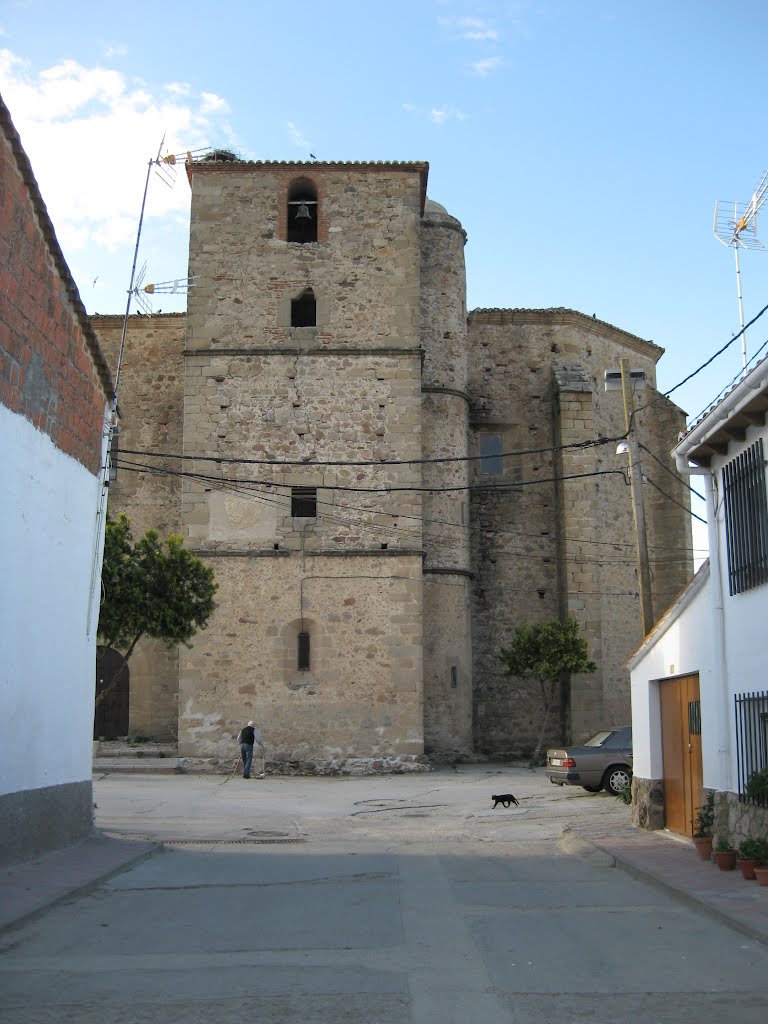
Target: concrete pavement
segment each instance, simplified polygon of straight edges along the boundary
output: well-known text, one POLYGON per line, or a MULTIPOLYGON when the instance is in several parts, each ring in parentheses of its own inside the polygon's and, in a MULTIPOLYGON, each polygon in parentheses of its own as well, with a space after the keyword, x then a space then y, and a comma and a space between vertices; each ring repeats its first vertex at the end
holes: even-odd
POLYGON ((638 833, 627 826, 627 809, 612 798, 551 787, 540 774, 498 766, 472 766, 425 776, 364 779, 268 779, 260 782, 183 776, 101 777, 94 786, 103 837, 1 873, 0 900, 16 923, 0 936, 0 986, 5 994, 2 1019, 12 1024, 64 1021, 196 1023, 251 1019, 277 1024, 328 1024, 354 1020, 374 1024, 498 1024, 506 1021, 683 1024, 716 1010, 723 1019, 762 1024, 768 1008, 763 985, 768 963, 768 890, 697 860, 692 845, 661 834, 638 833), (490 794, 512 790, 521 807, 492 812, 490 794))

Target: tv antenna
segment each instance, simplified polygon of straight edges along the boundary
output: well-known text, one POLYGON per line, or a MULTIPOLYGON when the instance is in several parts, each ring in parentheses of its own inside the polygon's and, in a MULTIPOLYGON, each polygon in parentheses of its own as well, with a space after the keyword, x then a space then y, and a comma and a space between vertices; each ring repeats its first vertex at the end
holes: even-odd
POLYGON ((162 294, 187 294, 194 283, 194 275, 169 281, 144 284, 147 266, 145 261, 136 277, 133 293, 137 305, 143 314, 153 316, 153 310, 151 296, 162 294))
POLYGON ((747 360, 739 255, 740 249, 765 249, 757 234, 757 214, 768 197, 768 172, 765 172, 748 204, 724 202, 716 202, 714 222, 714 234, 723 245, 734 248, 736 272, 737 292, 741 334, 742 368, 746 374, 747 360))

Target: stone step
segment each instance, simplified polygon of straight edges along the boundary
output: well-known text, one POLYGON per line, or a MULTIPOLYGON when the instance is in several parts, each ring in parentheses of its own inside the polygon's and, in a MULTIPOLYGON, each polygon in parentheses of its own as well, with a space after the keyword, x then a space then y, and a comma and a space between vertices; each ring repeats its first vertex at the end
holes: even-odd
POLYGON ((98 774, 111 773, 134 773, 171 774, 180 771, 180 762, 177 744, 173 742, 149 741, 145 742, 131 742, 123 740, 94 741, 93 750, 93 771, 98 774))
POLYGON ((124 757, 98 756, 93 759, 93 774, 100 774, 124 773, 129 774, 175 774, 183 771, 177 757, 165 757, 161 758, 128 756, 124 757))

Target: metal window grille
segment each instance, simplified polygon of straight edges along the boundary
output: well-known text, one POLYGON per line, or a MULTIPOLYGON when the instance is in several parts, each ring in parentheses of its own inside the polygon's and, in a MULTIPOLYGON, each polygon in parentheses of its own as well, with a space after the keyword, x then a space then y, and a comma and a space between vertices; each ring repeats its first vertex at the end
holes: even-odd
POLYGON ((723 467, 724 510, 730 595, 738 594, 768 582, 768 502, 762 439, 759 440, 723 467))
POLYGON ((755 803, 761 806, 768 806, 768 797, 752 799, 746 796, 746 788, 750 777, 756 772, 768 768, 768 691, 735 694, 736 742, 739 798, 741 802, 755 803))
POLYGON ((690 735, 701 735, 701 719, 700 700, 688 702, 688 726, 690 735))
POLYGON ((291 496, 291 516, 302 518, 315 518, 317 513, 317 501, 316 488, 312 487, 298 487, 292 487, 291 496))

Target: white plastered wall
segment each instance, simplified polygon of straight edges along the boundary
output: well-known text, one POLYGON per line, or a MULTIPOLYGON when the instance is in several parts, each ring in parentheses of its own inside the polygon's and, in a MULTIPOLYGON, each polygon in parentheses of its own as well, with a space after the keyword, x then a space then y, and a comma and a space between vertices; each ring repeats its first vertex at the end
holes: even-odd
POLYGON ((0 795, 82 781, 91 779, 95 648, 95 630, 89 636, 86 623, 97 526, 98 477, 56 447, 48 436, 25 419, 0 405, 0 538, 0 712, 3 724, 3 741, 0 745, 0 795))
POLYGON ((633 771, 638 778, 659 779, 663 777, 660 700, 660 680, 671 677, 699 673, 702 702, 702 734, 706 734, 706 716, 711 713, 712 702, 704 696, 712 688, 712 648, 711 641, 712 619, 708 571, 704 568, 677 613, 671 612, 669 622, 661 624, 643 652, 630 663, 633 737, 633 771))

